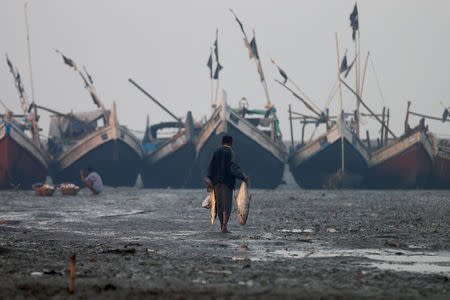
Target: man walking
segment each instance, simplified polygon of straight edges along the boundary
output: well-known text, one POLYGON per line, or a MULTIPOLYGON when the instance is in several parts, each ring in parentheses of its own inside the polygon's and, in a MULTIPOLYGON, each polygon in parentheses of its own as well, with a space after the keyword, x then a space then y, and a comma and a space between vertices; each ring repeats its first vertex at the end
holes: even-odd
POLYGON ((207 182, 211 189, 213 187, 216 199, 216 210, 218 214, 221 226, 221 230, 224 234, 228 232, 227 225, 231 212, 233 191, 235 187, 236 178, 240 179, 247 182, 248 178, 240 169, 235 160, 235 155, 232 146, 233 140, 231 136, 223 136, 222 141, 222 146, 215 151, 210 162, 207 175, 207 182))

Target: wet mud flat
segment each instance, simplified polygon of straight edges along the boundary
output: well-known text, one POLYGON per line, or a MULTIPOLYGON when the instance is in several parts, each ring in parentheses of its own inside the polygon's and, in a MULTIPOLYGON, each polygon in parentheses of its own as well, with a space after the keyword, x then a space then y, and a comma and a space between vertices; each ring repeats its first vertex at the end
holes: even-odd
POLYGON ((207 193, 203 190, 153 190, 126 188, 106 188, 102 195, 92 197, 84 188, 77 197, 55 195, 47 198, 34 196, 32 192, 0 192, 0 298, 68 298, 70 254, 76 252, 75 289, 70 298, 118 299, 123 298, 175 299, 306 298, 450 298, 450 199, 448 191, 306 191, 284 186, 275 191, 251 190, 253 196, 247 226, 238 225, 236 207, 232 213, 229 234, 219 233, 219 224, 210 225, 209 211, 200 206, 207 193))

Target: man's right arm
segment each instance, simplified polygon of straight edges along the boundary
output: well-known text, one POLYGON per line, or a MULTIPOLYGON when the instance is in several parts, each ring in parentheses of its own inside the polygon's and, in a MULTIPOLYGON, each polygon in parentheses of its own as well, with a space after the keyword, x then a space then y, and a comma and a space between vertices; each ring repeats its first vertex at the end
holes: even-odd
POLYGON ((214 152, 212 156, 208 167, 207 176, 211 181, 213 180, 215 164, 215 159, 216 153, 214 152))

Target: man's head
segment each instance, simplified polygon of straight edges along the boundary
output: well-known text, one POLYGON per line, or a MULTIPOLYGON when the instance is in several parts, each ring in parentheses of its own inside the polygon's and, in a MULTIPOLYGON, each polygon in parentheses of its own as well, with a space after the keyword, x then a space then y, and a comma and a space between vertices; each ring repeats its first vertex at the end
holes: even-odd
POLYGON ((222 137, 222 145, 232 146, 233 140, 234 139, 230 136, 225 135, 225 136, 222 137))
POLYGON ((88 174, 92 173, 94 170, 95 169, 91 166, 88 166, 87 170, 88 174))

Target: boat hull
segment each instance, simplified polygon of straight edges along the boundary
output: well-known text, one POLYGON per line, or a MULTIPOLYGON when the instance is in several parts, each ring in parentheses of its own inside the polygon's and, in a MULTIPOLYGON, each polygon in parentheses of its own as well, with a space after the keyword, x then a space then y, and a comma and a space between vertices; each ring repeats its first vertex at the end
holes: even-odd
POLYGON ((369 170, 367 180, 367 186, 370 188, 382 188, 386 189, 397 188, 411 188, 424 187, 430 179, 433 163, 431 142, 425 132, 421 131, 417 131, 405 137, 400 139, 382 148, 376 152, 369 164, 369 170))
POLYGON ((148 154, 144 155, 143 164, 143 168, 141 172, 142 181, 145 188, 200 188, 202 185, 199 169, 195 159, 195 145, 191 142, 183 139, 184 135, 171 140, 167 144, 148 154))
POLYGON ((446 153, 438 153, 435 157, 435 166, 433 182, 433 187, 440 188, 450 188, 450 155, 446 153))
POLYGON ((102 178, 104 185, 116 187, 119 186, 135 186, 137 177, 140 169, 142 158, 142 148, 139 141, 124 128, 117 128, 112 126, 108 126, 90 134, 68 150, 63 153, 54 163, 52 177, 54 183, 58 184, 68 182, 81 185, 80 170, 84 170, 91 165, 102 178))
POLYGON ((17 129, 10 125, 3 123, 0 128, 0 189, 10 189, 14 188, 27 189, 31 189, 33 183, 45 182, 48 170, 48 164, 45 156, 35 145, 31 139, 17 129))
POLYGON ((342 165, 342 144, 341 135, 337 126, 330 130, 330 131, 313 142, 306 145, 302 148, 292 153, 288 161, 291 172, 295 180, 300 187, 307 189, 336 188, 358 188, 362 183, 367 171, 368 152, 353 133, 347 132, 344 137, 344 175, 337 181, 342 165))
POLYGON ((209 163, 214 152, 220 147, 223 135, 229 135, 233 137, 233 148, 236 154, 237 162, 241 168, 250 177, 249 186, 255 188, 274 189, 281 183, 284 171, 286 154, 283 149, 263 133, 233 112, 229 107, 223 104, 219 109, 218 108, 200 133, 197 144, 197 158, 201 172, 202 177, 206 176, 209 163))

